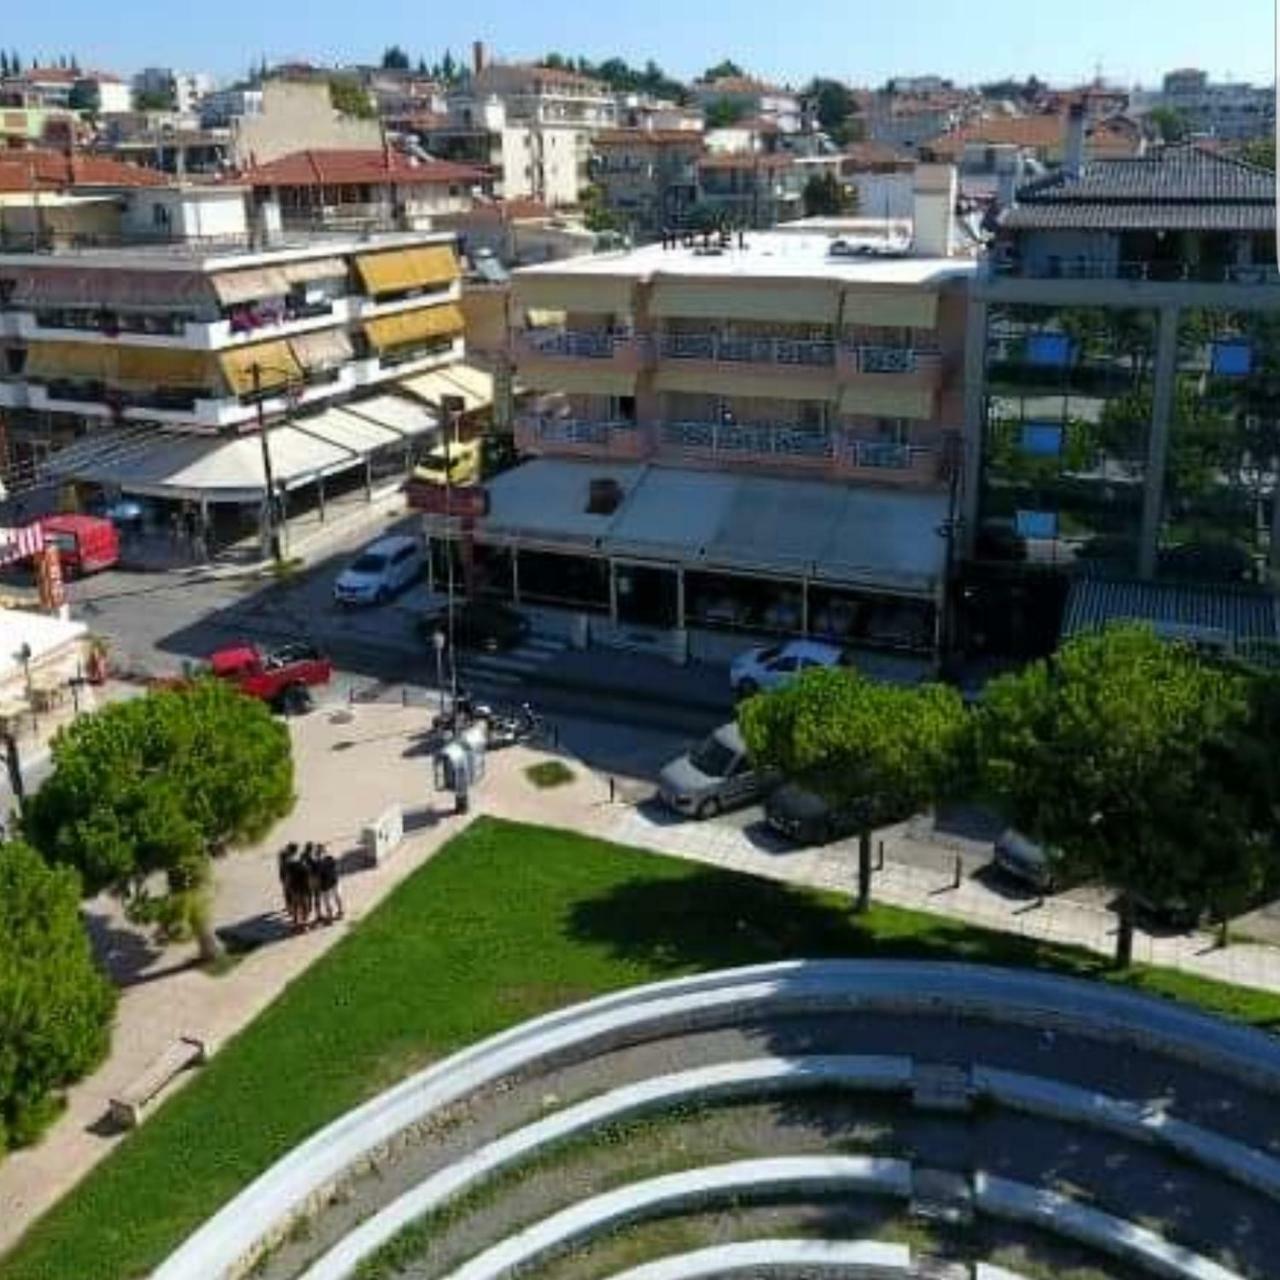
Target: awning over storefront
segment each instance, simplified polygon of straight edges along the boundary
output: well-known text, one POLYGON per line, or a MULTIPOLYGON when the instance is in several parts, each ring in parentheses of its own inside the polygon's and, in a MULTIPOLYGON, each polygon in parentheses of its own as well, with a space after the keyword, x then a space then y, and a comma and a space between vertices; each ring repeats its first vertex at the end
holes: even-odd
POLYGON ((845 386, 841 391, 839 405, 840 411, 846 414, 885 418, 903 418, 918 421, 930 420, 934 415, 934 393, 923 389, 882 387, 860 383, 855 386, 845 386))
POLYGON ((845 290, 841 303, 841 318, 844 324, 878 327, 911 328, 931 330, 936 328, 938 301, 936 293, 917 290, 895 289, 875 290, 860 286, 845 290))
POLYGON ((461 272, 452 246, 437 245, 361 254, 356 259, 356 267, 367 293, 376 296, 420 289, 446 286, 459 278, 461 272))
POLYGON ((212 286, 219 303, 228 306, 270 297, 281 297, 289 292, 289 283, 283 271, 276 268, 259 268, 222 273, 211 277, 212 286))
POLYGON ((112 348, 104 344, 65 342, 33 342, 28 346, 24 374, 27 379, 80 379, 96 381, 107 381, 109 368, 108 359, 112 354, 112 348))
POLYGON ((287 282, 291 284, 301 284, 327 279, 344 279, 347 273, 346 262, 340 257, 326 257, 286 264, 281 269, 287 282))
MULTIPOLYGON (((231 439, 160 432, 151 426, 99 432, 52 456, 47 463, 50 476, 100 483, 134 495, 217 503, 250 503, 262 500, 265 489, 261 442, 256 432, 231 439)), ((438 420, 426 407, 394 396, 380 396, 274 426, 269 436, 275 482, 291 489, 358 466, 380 449, 399 447, 438 429, 438 420)))
POLYGON ((24 372, 28 378, 96 381, 110 384, 164 388, 213 386, 215 371, 208 353, 182 349, 123 346, 105 343, 40 342, 31 344, 24 372))
POLYGON ((151 308, 164 309, 212 303, 213 296, 207 276, 185 271, 133 271, 64 267, 51 267, 46 269, 24 268, 13 270, 5 268, 5 276, 16 278, 12 299, 12 305, 32 309, 46 306, 151 308))
POLYGON ((345 329, 327 329, 299 335, 288 340, 289 345, 298 364, 307 372, 328 370, 338 367, 352 359, 354 354, 350 339, 345 329))
POLYGON ((700 365, 696 368, 680 367, 662 369, 655 378, 655 389, 664 392, 706 393, 753 398, 835 402, 836 397, 835 376, 829 372, 799 372, 785 369, 761 370, 748 367, 700 365))
POLYGON ((282 390, 291 383, 299 383, 304 375, 288 341, 281 339, 246 347, 229 349, 217 353, 217 360, 223 376, 233 393, 241 397, 252 394, 255 390, 255 365, 258 371, 258 389, 270 392, 282 390))
POLYGON ((606 368, 565 367, 561 364, 544 363, 521 366, 521 379, 526 386, 536 390, 595 395, 629 396, 635 394, 637 379, 636 373, 606 368))
POLYGON ((461 311, 454 303, 411 310, 367 320, 364 324, 364 332, 376 350, 381 351, 401 346, 462 333, 465 324, 461 311))
POLYGON ((828 326, 836 324, 839 295, 834 284, 824 282, 756 281, 748 283, 717 281, 702 282, 659 277, 655 278, 650 306, 651 315, 666 318, 727 319, 805 323, 828 326))
POLYGON ((488 371, 460 363, 403 380, 399 388, 438 408, 444 396, 460 396, 464 402, 464 412, 468 413, 488 408, 493 404, 494 377, 488 371))
POLYGON ((810 580, 933 599, 944 573, 945 541, 937 533, 946 516, 946 495, 864 488, 732 473, 710 473, 676 468, 536 459, 489 481, 490 515, 476 527, 481 541, 575 546, 585 554, 645 559, 688 568, 810 580), (586 512, 591 481, 607 476, 620 484, 624 499, 612 514, 601 516, 586 512))
POLYGON ((575 274, 561 276, 517 273, 511 278, 518 300, 527 311, 535 312, 542 311, 628 315, 634 310, 636 282, 633 278, 575 274))

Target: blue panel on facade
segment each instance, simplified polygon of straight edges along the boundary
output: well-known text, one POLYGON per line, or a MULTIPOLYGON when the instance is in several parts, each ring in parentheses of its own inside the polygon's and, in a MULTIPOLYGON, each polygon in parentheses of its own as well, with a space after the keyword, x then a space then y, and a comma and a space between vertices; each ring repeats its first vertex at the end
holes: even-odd
POLYGON ((1063 429, 1059 424, 1037 423, 1023 424, 1021 435, 1021 452, 1026 455, 1040 457, 1057 457, 1062 453, 1063 429))
POLYGON ((1252 367, 1252 348, 1249 343, 1240 341, 1214 343, 1212 351, 1212 370, 1214 374, 1222 376, 1244 376, 1250 374, 1252 367))
POLYGON ((1051 539, 1056 537, 1058 521, 1056 513, 1036 510, 1020 510, 1016 512, 1015 523, 1016 532, 1020 537, 1038 539, 1051 539))
POLYGON ((1027 341, 1027 361, 1034 365, 1065 367, 1070 364, 1072 344, 1070 338, 1063 334, 1049 333, 1031 335, 1027 341))

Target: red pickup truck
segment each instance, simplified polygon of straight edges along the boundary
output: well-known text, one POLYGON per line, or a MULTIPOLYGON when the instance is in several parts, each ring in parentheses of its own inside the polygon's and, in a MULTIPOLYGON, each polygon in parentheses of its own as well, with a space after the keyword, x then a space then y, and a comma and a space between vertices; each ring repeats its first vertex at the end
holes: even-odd
POLYGON ((269 703, 273 708, 288 714, 299 714, 311 706, 310 688, 330 683, 333 670, 331 661, 311 645, 298 642, 265 654, 255 646, 247 644, 220 650, 211 655, 209 670, 215 677, 233 682, 247 695, 269 703))

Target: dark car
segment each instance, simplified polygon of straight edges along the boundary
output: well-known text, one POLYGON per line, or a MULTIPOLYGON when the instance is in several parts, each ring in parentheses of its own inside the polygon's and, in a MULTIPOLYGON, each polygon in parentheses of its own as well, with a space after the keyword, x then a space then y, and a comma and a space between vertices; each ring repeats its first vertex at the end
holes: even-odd
MULTIPOLYGON (((528 619, 511 607, 496 601, 463 601, 455 605, 453 625, 455 642, 459 647, 494 652, 514 648, 528 636, 530 629, 528 619)), ((420 622, 421 633, 430 645, 436 632, 448 636, 448 609, 442 608, 425 615, 420 622)))
POLYGON ((862 815, 857 807, 836 811, 822 797, 794 783, 787 783, 773 791, 767 798, 764 806, 766 819, 771 828, 793 842, 804 845, 821 845, 852 835, 860 828, 862 815))

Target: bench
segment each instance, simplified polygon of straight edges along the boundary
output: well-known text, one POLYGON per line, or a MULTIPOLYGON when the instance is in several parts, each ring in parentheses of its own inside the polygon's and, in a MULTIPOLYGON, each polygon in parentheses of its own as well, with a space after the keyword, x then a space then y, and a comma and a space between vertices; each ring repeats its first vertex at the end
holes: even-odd
POLYGON ((209 1056, 205 1042, 190 1036, 180 1036, 166 1047, 120 1095, 109 1100, 109 1112, 113 1122, 124 1128, 134 1128, 140 1123, 144 1112, 175 1077, 190 1067, 203 1064, 209 1056))

